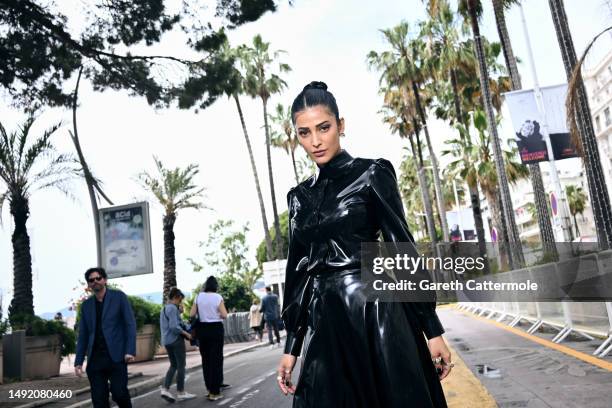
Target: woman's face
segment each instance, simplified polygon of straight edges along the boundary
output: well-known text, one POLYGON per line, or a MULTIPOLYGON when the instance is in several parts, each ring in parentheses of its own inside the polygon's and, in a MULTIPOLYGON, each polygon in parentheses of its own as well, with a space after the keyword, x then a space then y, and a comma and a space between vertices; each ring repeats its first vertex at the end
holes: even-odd
POLYGON ((295 125, 298 141, 313 161, 318 165, 324 165, 334 157, 340 150, 340 135, 344 130, 344 118, 337 121, 334 114, 324 105, 316 105, 318 106, 309 107, 295 114, 295 125))

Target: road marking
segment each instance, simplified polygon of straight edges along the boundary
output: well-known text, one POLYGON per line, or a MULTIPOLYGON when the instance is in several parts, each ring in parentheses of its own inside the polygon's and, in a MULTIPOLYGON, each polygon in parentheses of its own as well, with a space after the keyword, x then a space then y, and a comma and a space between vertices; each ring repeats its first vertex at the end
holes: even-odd
POLYGON ((160 393, 160 389, 158 388, 157 388, 153 390, 143 394, 139 395, 135 397, 132 397, 131 400, 134 400, 142 398, 153 394, 157 392, 158 393, 160 393))
POLYGON ((237 394, 240 394, 248 392, 251 388, 251 386, 247 386, 249 387, 245 387, 237 391, 237 394))
POLYGON ((234 402, 231 406, 230 404, 230 408, 235 408, 239 406, 254 396, 258 393, 259 393, 259 389, 256 389, 247 394, 244 395, 241 399, 241 400, 234 402))
POLYGON ((266 380, 264 379, 266 378, 261 378, 253 382, 253 386, 258 384, 266 380))
POLYGON ((233 400, 233 397, 228 397, 230 398, 226 398, 217 404, 221 406, 226 404, 233 400))
POLYGON ((508 326, 502 323, 471 314, 467 312, 459 311, 465 315, 494 325, 505 330, 527 339, 549 348, 553 349, 601 368, 612 372, 612 363, 606 361, 578 351, 566 346, 554 343, 553 342, 527 333, 519 329, 508 326))

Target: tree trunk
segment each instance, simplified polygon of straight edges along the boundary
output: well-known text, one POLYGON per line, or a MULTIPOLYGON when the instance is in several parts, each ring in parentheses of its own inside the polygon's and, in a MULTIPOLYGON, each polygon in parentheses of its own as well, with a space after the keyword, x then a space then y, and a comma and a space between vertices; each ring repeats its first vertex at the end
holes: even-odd
POLYGON ((486 189, 484 191, 485 197, 489 206, 489 211, 491 215, 492 225, 497 231, 497 243, 500 255, 500 259, 499 268, 502 269, 508 264, 508 259, 507 242, 503 240, 505 227, 503 221, 503 217, 501 211, 498 191, 490 191, 486 189))
POLYGON ((450 242, 449 231, 447 224, 445 207, 438 167, 437 160, 431 141, 428 130, 425 112, 420 100, 420 96, 417 84, 412 80, 412 88, 415 98, 416 106, 424 132, 432 166, 433 177, 435 193, 436 193, 436 201, 440 218, 440 223, 442 231, 443 241, 446 242, 450 242))
MULTIPOLYGON (((536 215, 539 227, 540 239, 542 243, 544 252, 550 254, 556 261, 558 258, 558 252, 555 243, 555 239, 550 216, 546 202, 547 200, 539 164, 535 163, 527 165, 529 172, 533 190, 536 209, 536 215)), ((512 90, 519 90, 523 88, 519 74, 516 60, 506 24, 503 5, 501 0, 492 0, 497 28, 504 55, 506 65, 511 80, 512 90)))
POLYGON ((295 178, 296 182, 296 185, 299 184, 299 180, 296 163, 295 157, 295 153, 294 149, 290 147, 290 151, 292 162, 294 173, 295 178))
POLYGON ((279 219, 276 202, 274 183, 273 176, 271 153, 271 145, 268 122, 267 107, 267 98, 262 98, 263 103, 264 125, 265 129, 266 145, 269 178, 272 203, 274 219, 275 241, 276 248, 275 253, 276 259, 280 259, 284 258, 281 236, 279 219))
POLYGON ((510 78, 513 91, 516 90, 522 89, 521 81, 517 65, 506 24, 503 5, 503 0, 492 0, 498 34, 501 42, 504 57, 510 78))
POLYGON ((34 315, 32 284, 32 265, 30 249, 30 239, 28 234, 26 225, 29 215, 29 202, 23 193, 14 192, 10 194, 10 212, 14 220, 14 230, 12 235, 13 259, 13 297, 9 309, 9 317, 12 319, 19 315, 34 315))
POLYGON ((166 301, 170 288, 177 286, 176 275, 175 246, 174 242, 175 240, 175 236, 173 230, 176 219, 176 213, 167 211, 163 218, 164 246, 164 272, 163 295, 164 302, 166 301))
POLYGON ((413 125, 415 130, 416 142, 416 147, 412 135, 409 135, 409 139, 413 153, 417 156, 416 164, 418 181, 424 208, 426 215, 426 226, 432 245, 436 245, 437 239, 434 221, 433 209, 426 179, 424 172, 422 153, 420 147, 420 141, 418 135, 418 124, 416 124, 416 119, 413 119, 413 125))
POLYGON ((474 219, 476 232, 478 241, 479 255, 485 259, 484 267, 482 272, 484 276, 489 273, 488 255, 486 245, 486 241, 484 229, 484 223, 482 218, 482 214, 480 206, 480 199, 477 185, 471 186, 468 182, 468 187, 470 196, 470 200, 474 219))
POLYGON ((494 113, 489 85, 489 80, 482 41, 479 29, 475 5, 476 0, 468 0, 468 7, 474 39, 475 54, 478 61, 481 90, 483 97, 489 131, 493 147, 495 167, 497 172, 499 186, 502 204, 503 214, 506 223, 512 254, 510 259, 512 269, 520 269, 524 264, 524 257, 522 251, 509 189, 509 184, 505 170, 505 166, 494 113))
POLYGON ((273 249, 264 203, 260 185, 257 170, 251 145, 238 96, 237 94, 232 94, 237 107, 249 156, 256 187, 264 231, 265 242, 266 244, 267 260, 272 260, 273 254, 273 249))
MULTIPOLYGON (((596 138, 594 130, 586 91, 582 78, 577 78, 578 83, 576 116, 579 132, 584 152, 583 162, 586 172, 590 198, 593 211, 598 242, 601 249, 607 249, 612 247, 612 210, 602 167, 596 138)), ((577 62, 575 50, 563 2, 562 0, 548 0, 568 81, 571 77, 573 69, 577 62)))
MULTIPOLYGON (((468 184, 470 199, 475 225, 478 242, 480 256, 486 260, 483 274, 488 274, 489 270, 488 257, 486 245, 486 241, 484 227, 480 205, 480 199, 477 182, 473 185, 468 184)), ((455 112, 457 118, 457 122, 463 124, 467 134, 468 141, 471 146, 471 142, 468 123, 462 112, 457 83, 456 72, 454 68, 450 68, 450 75, 453 93, 453 97, 455 112)))
POLYGON ((573 214, 574 221, 576 232, 576 237, 579 237, 580 235, 580 234, 577 221, 576 214, 573 214))

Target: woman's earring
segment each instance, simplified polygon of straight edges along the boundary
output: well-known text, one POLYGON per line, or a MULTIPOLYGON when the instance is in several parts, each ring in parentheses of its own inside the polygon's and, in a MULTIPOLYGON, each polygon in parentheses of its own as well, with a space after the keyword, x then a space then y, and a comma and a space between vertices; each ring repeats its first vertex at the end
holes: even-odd
POLYGON ((345 133, 344 132, 340 133, 339 137, 340 136, 341 137, 345 137, 345 133))

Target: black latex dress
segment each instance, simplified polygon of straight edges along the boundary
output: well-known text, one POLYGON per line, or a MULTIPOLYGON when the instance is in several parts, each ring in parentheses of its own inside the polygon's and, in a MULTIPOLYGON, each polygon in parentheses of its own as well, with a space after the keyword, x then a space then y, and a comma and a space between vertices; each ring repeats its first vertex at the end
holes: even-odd
POLYGON ((294 407, 340 408, 417 407, 446 407, 444 395, 423 334, 429 339, 445 332, 435 312, 435 303, 366 301, 360 275, 360 243, 377 241, 381 235, 384 241, 414 242, 406 223, 393 167, 387 160, 353 158, 345 151, 341 151, 320 169, 319 173, 290 190, 288 194, 289 222, 289 252, 287 261, 283 313, 287 334, 285 352, 298 356, 303 345, 301 369, 293 402, 294 407))

